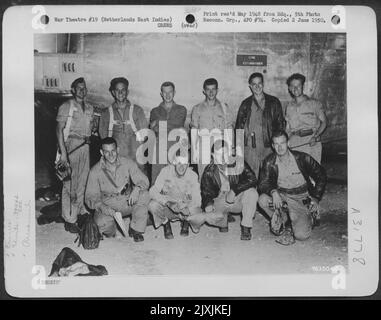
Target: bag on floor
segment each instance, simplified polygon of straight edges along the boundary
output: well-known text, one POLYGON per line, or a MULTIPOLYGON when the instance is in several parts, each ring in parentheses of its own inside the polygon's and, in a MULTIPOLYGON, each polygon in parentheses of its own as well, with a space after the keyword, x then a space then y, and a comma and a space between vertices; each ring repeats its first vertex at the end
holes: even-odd
POLYGON ((94 220, 93 214, 87 214, 78 217, 78 226, 80 231, 76 240, 74 241, 77 242, 78 240, 78 248, 81 244, 84 249, 91 250, 89 249, 94 249, 98 248, 100 240, 104 239, 101 234, 97 225, 94 220))
POLYGON ((53 223, 53 222, 58 223, 64 223, 64 219, 62 217, 62 206, 60 201, 49 205, 48 205, 40 209, 41 214, 37 219, 38 226, 39 225, 41 225, 53 223))
POLYGON ((60 253, 54 261, 52 267, 49 277, 60 277, 83 276, 98 276, 107 275, 108 273, 106 269, 103 265, 94 265, 88 264, 81 259, 78 254, 71 249, 65 246, 60 253))
POLYGON ((59 199, 58 189, 57 191, 55 187, 49 186, 47 187, 43 187, 36 189, 35 194, 35 200, 44 201, 60 200, 59 199))

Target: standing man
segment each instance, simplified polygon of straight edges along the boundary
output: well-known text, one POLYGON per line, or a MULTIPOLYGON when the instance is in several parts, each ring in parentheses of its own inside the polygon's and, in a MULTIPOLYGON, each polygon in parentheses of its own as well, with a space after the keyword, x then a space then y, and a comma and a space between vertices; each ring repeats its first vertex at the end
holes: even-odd
POLYGON ((259 192, 260 190, 259 204, 271 219, 271 227, 278 233, 280 225, 286 225, 287 220, 290 220, 292 229, 287 229, 281 238, 277 242, 286 245, 294 243, 294 239, 301 240, 305 240, 310 237, 311 231, 319 211, 319 203, 324 192, 327 180, 326 173, 323 167, 312 157, 306 153, 295 151, 290 151, 288 144, 288 134, 284 131, 274 132, 272 139, 272 145, 275 151, 265 159, 261 171, 259 182, 259 192), (289 219, 282 208, 287 207, 289 214, 289 219), (315 184, 310 181, 313 180, 315 184))
POLYGON ((67 180, 63 180, 62 197, 62 215, 65 222, 65 230, 74 233, 78 233, 77 219, 78 215, 87 213, 84 204, 84 199, 85 187, 89 171, 90 162, 89 155, 89 139, 91 135, 94 114, 93 107, 85 101, 87 90, 84 78, 77 78, 71 85, 71 90, 73 98, 63 103, 59 108, 58 113, 56 118, 57 122, 56 133, 60 155, 57 166, 71 168, 71 177, 67 180))
MULTIPOLYGON (((137 149, 142 142, 137 141, 137 132, 141 129, 148 127, 148 123, 143 110, 140 106, 133 104, 127 99, 129 92, 129 81, 123 77, 119 77, 111 80, 109 90, 114 99, 114 103, 104 111, 101 117, 99 127, 99 132, 102 139, 106 137, 112 137, 116 140, 120 150, 120 155, 123 157, 129 158, 136 161, 136 153, 137 149)), ((138 164, 141 169, 144 170, 144 165, 138 164)))
POLYGON ((288 89, 290 94, 293 99, 287 106, 285 110, 285 115, 287 123, 286 130, 290 138, 290 147, 291 149, 307 153, 310 155, 319 163, 321 162, 322 146, 320 137, 327 125, 327 119, 323 110, 322 104, 318 101, 309 97, 303 93, 305 80, 305 76, 297 73, 290 76, 287 80, 288 89))
POLYGON ((271 153, 271 137, 273 132, 284 129, 285 125, 285 121, 281 104, 278 98, 267 94, 263 90, 264 84, 263 75, 260 73, 254 73, 250 75, 248 82, 252 95, 244 100, 239 107, 235 129, 244 129, 244 158, 258 177, 261 163, 266 156, 271 153))
POLYGON ((171 227, 171 221, 181 220, 181 229, 180 236, 189 236, 189 223, 194 232, 198 234, 201 225, 206 221, 201 209, 201 202, 200 187, 197 174, 189 167, 188 159, 183 158, 179 156, 175 156, 173 162, 162 169, 157 178, 155 183, 150 190, 150 195, 152 199, 149 205, 149 210, 152 214, 155 228, 163 224, 165 239, 173 239, 173 235, 171 227))
MULTIPOLYGON (((223 129, 234 129, 234 121, 233 112, 226 103, 221 102, 217 99, 218 87, 218 83, 215 78, 205 79, 203 86, 203 93, 205 96, 205 100, 192 108, 190 128, 199 130, 206 129, 210 131, 213 129, 219 129, 223 135, 223 129)), ((206 146, 199 142, 201 138, 201 132, 196 136, 196 141, 192 141, 192 144, 199 146, 198 151, 198 169, 199 179, 201 179, 205 167, 210 163, 210 158, 207 163, 202 163, 203 154, 207 147, 209 152, 211 143, 206 146)))
MULTIPOLYGON (((159 121, 166 121, 167 127, 167 134, 174 129, 180 128, 184 128, 184 126, 187 114, 187 110, 184 106, 176 104, 174 101, 175 91, 175 87, 174 83, 170 82, 164 82, 161 86, 161 92, 160 94, 163 100, 158 107, 152 108, 150 115, 150 128, 155 132, 156 138, 156 164, 152 164, 151 184, 155 183, 156 179, 160 172, 167 164, 159 164, 159 151, 163 152, 163 150, 159 150, 159 121)), ((177 142, 167 141, 167 150, 164 151, 167 152, 172 145, 177 142)))
POLYGON ((143 234, 147 225, 149 196, 148 191, 149 184, 148 179, 133 160, 119 156, 119 151, 116 140, 110 137, 107 137, 101 141, 101 152, 102 158, 97 164, 93 166, 90 172, 87 184, 85 197, 88 207, 95 210, 95 220, 101 233, 108 237, 114 237, 116 233, 115 213, 119 213, 124 217, 131 216, 131 221, 128 233, 133 238, 136 243, 144 240, 143 234))
POLYGON ((218 226, 221 232, 228 232, 228 212, 238 213, 242 212, 241 229, 241 240, 251 240, 251 230, 254 216, 256 212, 258 194, 256 190, 257 182, 255 174, 246 162, 244 162, 244 167, 242 172, 235 174, 231 172, 232 168, 228 164, 228 148, 223 146, 219 142, 214 144, 213 159, 211 163, 205 168, 201 181, 202 208, 206 211, 206 222, 212 225, 218 226))

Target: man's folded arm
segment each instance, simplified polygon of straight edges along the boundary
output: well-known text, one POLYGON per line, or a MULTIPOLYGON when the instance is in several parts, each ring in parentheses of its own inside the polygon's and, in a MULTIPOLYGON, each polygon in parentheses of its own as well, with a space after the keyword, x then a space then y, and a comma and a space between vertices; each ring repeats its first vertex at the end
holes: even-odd
POLYGON ((138 187, 142 190, 148 190, 149 186, 149 181, 145 174, 138 168, 137 164, 133 161, 131 161, 129 165, 129 173, 134 186, 138 187))
POLYGON ((101 199, 101 192, 99 184, 99 182, 94 171, 90 171, 86 188, 85 197, 85 201, 87 205, 89 208, 106 215, 112 215, 115 211, 111 208, 103 203, 101 199))
POLYGON ((165 170, 163 168, 157 177, 155 182, 152 186, 149 191, 150 197, 154 200, 158 201, 160 204, 165 205, 166 205, 167 201, 168 200, 166 196, 162 194, 161 193, 163 189, 164 185, 165 174, 165 170))

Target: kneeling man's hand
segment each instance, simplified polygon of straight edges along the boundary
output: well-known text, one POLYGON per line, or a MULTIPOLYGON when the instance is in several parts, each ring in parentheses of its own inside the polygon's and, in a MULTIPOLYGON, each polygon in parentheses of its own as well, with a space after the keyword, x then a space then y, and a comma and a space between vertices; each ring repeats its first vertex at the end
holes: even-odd
POLYGON ((190 215, 190 211, 188 207, 185 207, 181 209, 181 213, 185 216, 189 216, 190 215))
POLYGON ((317 199, 313 198, 311 198, 311 203, 310 201, 309 209, 311 212, 316 211, 319 209, 319 201, 317 199))
POLYGON ((275 209, 280 209, 282 206, 282 200, 280 196, 278 191, 274 190, 276 191, 272 192, 272 199, 273 205, 275 209))
POLYGON ((210 213, 214 211, 215 209, 213 205, 209 205, 205 207, 205 211, 206 213, 210 213))
POLYGON ((127 202, 129 206, 133 206, 138 200, 139 194, 140 189, 136 187, 132 190, 132 191, 127 201, 127 202))
POLYGON ((311 147, 315 146, 317 142, 317 138, 314 136, 313 135, 309 141, 309 144, 311 147))

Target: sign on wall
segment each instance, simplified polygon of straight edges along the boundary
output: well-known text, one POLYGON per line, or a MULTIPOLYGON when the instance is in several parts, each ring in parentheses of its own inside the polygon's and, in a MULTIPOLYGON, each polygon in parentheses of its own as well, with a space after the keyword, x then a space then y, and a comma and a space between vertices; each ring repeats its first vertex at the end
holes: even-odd
POLYGON ((257 67, 267 66, 267 55, 237 55, 237 65, 240 66, 259 66, 257 67))

